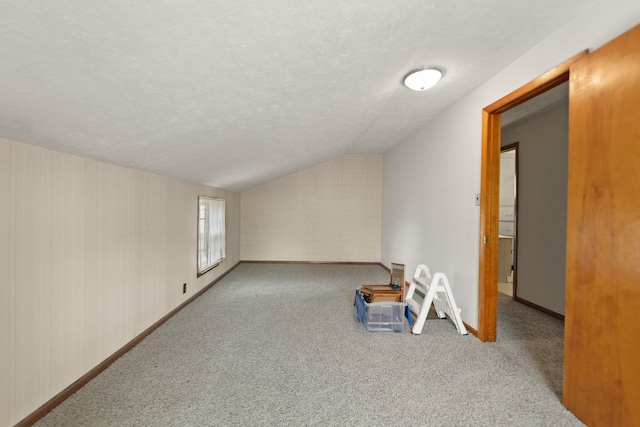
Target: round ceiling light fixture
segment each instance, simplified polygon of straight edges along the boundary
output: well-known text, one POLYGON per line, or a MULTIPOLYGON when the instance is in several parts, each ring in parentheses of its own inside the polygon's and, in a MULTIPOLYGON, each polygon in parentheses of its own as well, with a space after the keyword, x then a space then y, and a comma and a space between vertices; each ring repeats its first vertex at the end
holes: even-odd
POLYGON ((403 84, 410 89, 416 91, 423 91, 431 88, 441 79, 444 73, 440 68, 430 67, 415 70, 406 75, 403 81, 403 84))

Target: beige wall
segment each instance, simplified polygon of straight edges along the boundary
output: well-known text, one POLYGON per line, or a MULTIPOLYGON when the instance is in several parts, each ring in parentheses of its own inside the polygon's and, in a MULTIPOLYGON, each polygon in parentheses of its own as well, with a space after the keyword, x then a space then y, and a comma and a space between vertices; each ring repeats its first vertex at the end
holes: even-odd
POLYGON ((0 138, 0 426, 14 425, 239 261, 240 247, 240 198, 239 194, 57 152, 0 138), (219 267, 196 279, 197 196, 201 194, 222 197, 227 200, 227 258, 219 267), (182 285, 188 283, 186 294, 182 294, 182 285))
POLYGON ((241 194, 241 259, 246 260, 371 262, 380 262, 383 165, 381 155, 345 155, 335 159, 256 187, 241 194))

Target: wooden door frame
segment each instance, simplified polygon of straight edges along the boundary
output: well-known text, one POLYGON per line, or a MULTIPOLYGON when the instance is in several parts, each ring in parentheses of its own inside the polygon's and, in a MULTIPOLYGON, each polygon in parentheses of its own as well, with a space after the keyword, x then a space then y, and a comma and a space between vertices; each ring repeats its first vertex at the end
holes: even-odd
POLYGON ((584 51, 568 60, 516 90, 484 108, 482 112, 482 155, 480 201, 479 272, 479 289, 478 302, 479 306, 478 325, 478 338, 485 342, 495 342, 497 337, 498 232, 499 206, 499 187, 501 140, 501 114, 569 80, 569 70, 571 65, 589 53, 584 51))

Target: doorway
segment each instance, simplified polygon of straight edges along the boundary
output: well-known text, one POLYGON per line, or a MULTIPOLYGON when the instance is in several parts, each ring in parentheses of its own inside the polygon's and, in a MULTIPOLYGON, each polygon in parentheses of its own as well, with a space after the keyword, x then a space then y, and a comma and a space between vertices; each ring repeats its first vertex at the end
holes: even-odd
POLYGON ((564 320, 565 306, 566 243, 566 218, 567 214, 569 94, 568 81, 502 114, 501 119, 501 170, 499 225, 499 289, 504 287, 504 256, 505 236, 516 236, 512 221, 517 217, 518 236, 513 239, 516 253, 515 272, 517 279, 517 290, 514 296, 515 300, 559 319, 564 320), (518 158, 518 177, 514 185, 514 152, 518 158), (515 199, 514 194, 515 184, 518 184, 517 210, 514 214, 515 199))
POLYGON ((481 182, 480 246, 479 287, 479 309, 478 336, 483 342, 496 342, 497 328, 498 273, 499 197, 499 172, 501 144, 501 114, 569 80, 569 69, 572 64, 588 54, 584 51, 508 95, 486 107, 483 111, 482 163, 481 182))
POLYGON ((498 292, 513 298, 517 295, 516 280, 517 275, 516 268, 516 258, 517 238, 516 234, 517 226, 518 166, 518 142, 502 146, 500 158, 500 199, 498 237, 499 241, 498 248, 498 292))
POLYGON ((496 341, 496 298, 498 205, 500 124, 502 113, 567 80, 571 69, 569 140, 569 164, 566 260, 566 319, 564 331, 563 404, 587 425, 636 425, 640 419, 640 372, 637 368, 640 352, 638 340, 637 308, 640 298, 637 285, 640 281, 640 270, 634 256, 640 252, 640 226, 638 189, 640 180, 637 170, 640 147, 637 143, 640 126, 638 121, 640 86, 638 60, 640 53, 640 24, 589 54, 584 52, 483 109, 481 196, 479 314, 478 336, 483 341, 496 341))

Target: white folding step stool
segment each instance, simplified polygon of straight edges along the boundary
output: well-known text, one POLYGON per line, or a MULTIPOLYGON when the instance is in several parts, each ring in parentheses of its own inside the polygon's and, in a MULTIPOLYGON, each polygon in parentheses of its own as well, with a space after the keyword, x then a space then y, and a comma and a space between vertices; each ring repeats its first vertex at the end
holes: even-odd
POLYGON ((439 318, 443 319, 448 315, 455 325, 459 334, 464 335, 468 334, 460 316, 461 311, 456 304, 447 278, 444 273, 436 273, 432 279, 429 269, 426 265, 422 264, 417 267, 409 288, 406 295, 405 300, 410 310, 415 313, 417 317, 411 331, 414 334, 420 335, 432 303, 439 318), (414 299, 416 289, 425 294, 421 304, 414 299))

